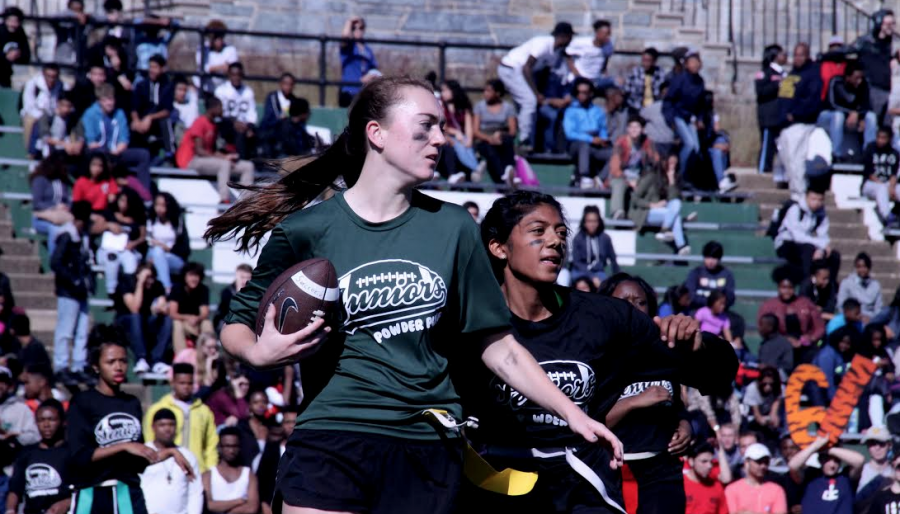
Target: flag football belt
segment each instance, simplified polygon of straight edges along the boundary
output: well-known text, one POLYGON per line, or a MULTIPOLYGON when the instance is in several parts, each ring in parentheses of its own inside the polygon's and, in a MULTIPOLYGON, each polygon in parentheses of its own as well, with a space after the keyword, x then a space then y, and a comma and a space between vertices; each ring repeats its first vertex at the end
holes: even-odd
POLYGON ((76 503, 74 510, 70 511, 76 514, 90 514, 92 509, 95 493, 103 489, 110 489, 113 496, 113 514, 134 514, 129 487, 128 485, 115 479, 111 479, 94 486, 78 490, 76 494, 76 503))
MULTIPOLYGON (((525 472, 509 468, 500 471, 496 470, 467 442, 464 457, 464 473, 467 479, 481 489, 509 496, 520 496, 531 492, 538 478, 537 472, 525 472)), ((543 459, 564 458, 569 466, 579 475, 591 484, 607 504, 623 514, 627 513, 625 509, 610 497, 603 481, 591 468, 575 455, 577 449, 565 447, 555 448, 525 448, 490 446, 485 451, 485 455, 510 458, 534 458, 543 459)), ((464 423, 458 423, 447 411, 438 409, 426 409, 423 413, 427 419, 436 422, 446 429, 457 432, 464 426, 477 429, 479 420, 470 417, 464 423)))

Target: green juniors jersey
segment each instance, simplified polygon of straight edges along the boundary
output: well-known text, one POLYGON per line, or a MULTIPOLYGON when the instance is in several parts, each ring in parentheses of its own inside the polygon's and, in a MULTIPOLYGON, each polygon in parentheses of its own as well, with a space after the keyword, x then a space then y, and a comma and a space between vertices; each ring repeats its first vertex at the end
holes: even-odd
POLYGON ((273 230, 248 285, 233 299, 226 323, 243 323, 253 329, 260 300, 270 283, 290 265, 319 256, 330 260, 338 272, 342 306, 339 337, 332 336, 314 356, 303 360, 304 408, 296 428, 357 431, 413 439, 438 439, 438 431, 420 414, 427 408, 445 409, 458 418, 462 415, 459 398, 449 378, 447 354, 462 350, 459 345, 471 345, 471 351, 480 351, 480 338, 509 328, 509 313, 480 240, 478 229, 465 209, 414 192, 409 210, 385 223, 369 223, 355 214, 341 195, 291 215, 273 230))

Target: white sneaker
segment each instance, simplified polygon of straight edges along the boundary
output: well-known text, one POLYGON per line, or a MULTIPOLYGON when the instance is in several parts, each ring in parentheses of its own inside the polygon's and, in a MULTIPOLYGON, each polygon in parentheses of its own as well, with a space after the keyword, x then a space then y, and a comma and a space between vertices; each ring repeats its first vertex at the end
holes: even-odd
POLYGON ((684 246, 678 250, 678 255, 681 256, 687 256, 691 254, 691 247, 688 245, 684 246))
POLYGON ((596 185, 595 181, 592 178, 588 177, 582 177, 580 180, 580 188, 583 189, 594 189, 596 185))
POLYGON ((515 176, 515 168, 511 165, 507 165, 504 170, 504 172, 501 178, 502 182, 508 185, 513 185, 513 180, 515 176))
POLYGON ((141 358, 136 363, 134 366, 133 371, 136 374, 142 374, 147 372, 151 369, 149 365, 145 359, 141 358))
POLYGON ((481 182, 487 167, 487 162, 483 160, 479 162, 479 163, 475 170, 471 174, 471 181, 475 183, 481 182))
POLYGON ((697 220, 699 216, 698 212, 697 211, 693 211, 688 214, 688 215, 684 217, 684 221, 687 222, 692 222, 697 220))
POLYGON ((615 220, 621 220, 625 219, 626 215, 625 211, 620 209, 615 212, 614 211, 613 218, 615 220))
POLYGON ((437 181, 441 180, 442 176, 441 175, 438 171, 434 171, 433 174, 432 179, 433 181, 437 181))
POLYGON ((660 242, 669 243, 674 242, 674 233, 671 231, 660 231, 655 235, 655 239, 660 242))
POLYGON ((159 363, 154 364, 151 371, 155 374, 168 374, 168 373, 172 367, 162 362, 157 362, 159 363))
POLYGON ((461 172, 458 172, 453 174, 448 177, 448 183, 451 184, 456 184, 463 181, 465 178, 465 173, 461 172))
POLYGON ((718 184, 720 194, 721 193, 726 193, 735 189, 738 187, 738 184, 734 181, 729 176, 725 176, 718 184))

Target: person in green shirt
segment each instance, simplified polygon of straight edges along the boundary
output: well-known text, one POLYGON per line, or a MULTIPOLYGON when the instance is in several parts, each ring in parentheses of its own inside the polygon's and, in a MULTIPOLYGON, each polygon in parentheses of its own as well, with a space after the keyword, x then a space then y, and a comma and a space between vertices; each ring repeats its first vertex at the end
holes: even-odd
POLYGON ((226 351, 254 367, 281 366, 301 360, 305 397, 297 424, 278 467, 275 502, 282 502, 286 514, 330 512, 451 513, 461 480, 463 443, 458 432, 430 423, 423 412, 434 407, 460 420, 463 409, 448 372, 449 353, 475 352, 492 372, 565 422, 576 435, 611 447, 610 467, 617 468, 623 455, 620 443, 602 424, 593 420, 557 389, 534 359, 510 334, 509 314, 480 241, 478 229, 465 209, 432 199, 413 189, 431 178, 446 140, 442 132, 441 110, 428 85, 408 78, 380 78, 363 87, 349 113, 349 125, 332 147, 318 157, 294 162, 295 169, 273 184, 252 186, 230 210, 211 221, 205 237, 212 241, 238 237, 240 251, 257 246, 264 235, 271 232, 250 282, 233 300, 220 337, 226 351), (269 307, 262 335, 257 338, 253 328, 261 297, 272 281, 291 265, 315 257, 328 258, 338 271, 342 312, 340 326, 328 327, 321 318, 295 334, 279 334, 274 325, 274 308, 269 307), (350 188, 331 195, 341 181, 350 188))

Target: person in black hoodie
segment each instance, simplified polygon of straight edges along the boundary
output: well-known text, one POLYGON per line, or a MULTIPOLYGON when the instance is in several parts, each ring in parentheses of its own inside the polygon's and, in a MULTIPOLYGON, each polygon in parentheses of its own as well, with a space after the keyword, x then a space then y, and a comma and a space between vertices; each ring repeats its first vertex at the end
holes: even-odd
POLYGON ((800 42, 795 46, 793 54, 793 70, 780 82, 778 106, 782 117, 781 122, 783 128, 797 123, 808 124, 814 124, 819 116, 822 85, 819 68, 810 58, 809 44, 800 42))
POLYGON ((3 23, 0 27, 0 87, 12 88, 11 80, 13 73, 13 64, 28 64, 31 58, 31 54, 27 37, 21 25, 25 14, 17 7, 9 7, 2 13, 3 23))
POLYGON ((895 21, 893 10, 881 9, 872 15, 871 33, 859 37, 852 46, 852 51, 857 54, 860 64, 871 87, 870 91, 872 108, 879 120, 883 119, 891 87, 891 69, 890 65, 892 40, 894 31, 895 21))
POLYGON ((874 141, 878 125, 875 113, 871 110, 870 99, 870 88, 863 75, 863 71, 855 61, 848 61, 842 75, 833 77, 827 86, 827 92, 823 110, 818 117, 817 124, 829 133, 832 143, 834 156, 838 158, 843 158, 842 146, 845 130, 852 133, 863 132, 863 149, 874 141))
POLYGON ((295 77, 290 73, 283 73, 279 81, 279 89, 271 92, 265 97, 263 115, 258 127, 260 138, 264 145, 266 156, 275 156, 279 133, 279 122, 289 118, 291 107, 295 98, 293 91, 295 84, 295 77))
POLYGON ((833 318, 836 310, 837 302, 837 287, 835 281, 831 280, 831 266, 828 261, 820 259, 812 262, 811 269, 811 274, 809 278, 804 279, 800 287, 800 296, 808 298, 816 305, 824 320, 828 321, 833 318))
POLYGON ((24 503, 23 514, 40 514, 49 513, 60 514, 68 512, 71 500, 69 487, 72 477, 72 469, 68 466, 69 448, 64 438, 65 409, 59 401, 51 398, 42 402, 35 413, 35 418, 41 439, 39 443, 25 447, 16 461, 6 502, 6 512, 18 512, 19 503, 24 503))
MULTIPOLYGON (((565 260, 567 231, 559 203, 552 196, 530 191, 519 191, 497 200, 482 222, 482 240, 491 257, 492 266, 511 312, 512 329, 518 341, 528 349, 559 388, 594 419, 603 420, 629 384, 673 376, 710 394, 730 385, 738 367, 732 346, 714 336, 699 332, 699 324, 683 315, 654 320, 621 299, 559 288, 554 284, 565 260)), ((601 445, 581 443, 558 416, 539 407, 482 366, 470 366, 463 355, 459 367, 451 369, 468 413, 479 418, 479 429, 466 432, 475 447, 495 469, 510 468, 538 472, 540 478, 529 493, 513 497, 464 484, 459 500, 459 512, 512 512, 516 507, 526 512, 558 513, 622 511, 621 477, 611 466, 610 451, 601 445)), ((667 427, 662 439, 651 442, 666 452, 675 427, 667 427)), ((649 439, 647 432, 633 437, 649 439)))
POLYGON ((766 46, 762 63, 762 69, 755 74, 755 87, 757 98, 757 114, 760 133, 760 152, 758 168, 759 173, 772 171, 774 158, 776 150, 775 142, 780 132, 781 117, 778 105, 778 95, 780 84, 787 74, 785 67, 787 60, 787 54, 779 44, 766 46))
POLYGON ((96 387, 76 395, 71 402, 68 413, 69 419, 66 438, 70 448, 69 464, 79 472, 73 475, 74 489, 72 512, 96 514, 115 512, 130 512, 134 514, 148 514, 141 489, 139 475, 147 466, 172 458, 176 466, 194 480, 192 467, 176 447, 157 451, 143 444, 141 403, 136 397, 121 391, 121 384, 125 382, 128 365, 126 337, 121 330, 109 325, 96 325, 90 334, 90 365, 99 378, 96 387))
POLYGON ((702 62, 698 53, 689 51, 684 60, 684 71, 676 75, 672 78, 666 95, 663 102, 663 114, 681 140, 682 144, 679 159, 681 177, 685 175, 691 156, 700 152, 700 141, 699 134, 706 130, 707 117, 705 95, 705 83, 699 72, 702 67, 702 62))
POLYGON ((138 82, 134 87, 132 109, 130 114, 131 146, 148 149, 152 155, 157 155, 161 147, 170 157, 174 152, 174 146, 173 131, 170 119, 170 114, 173 110, 174 94, 174 86, 166 73, 166 58, 158 54, 150 57, 147 73, 147 78, 138 82))

